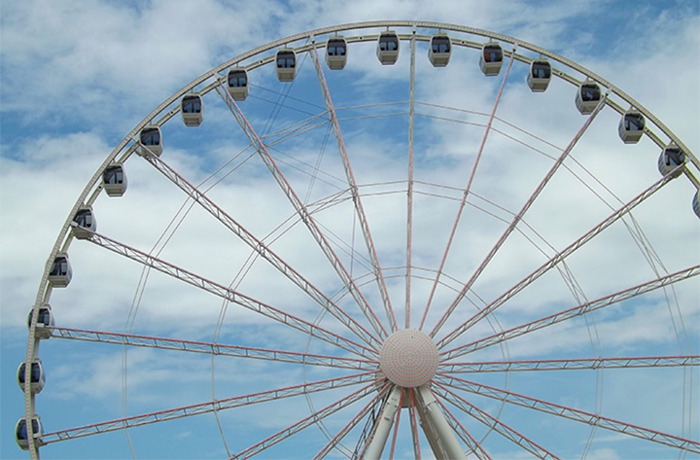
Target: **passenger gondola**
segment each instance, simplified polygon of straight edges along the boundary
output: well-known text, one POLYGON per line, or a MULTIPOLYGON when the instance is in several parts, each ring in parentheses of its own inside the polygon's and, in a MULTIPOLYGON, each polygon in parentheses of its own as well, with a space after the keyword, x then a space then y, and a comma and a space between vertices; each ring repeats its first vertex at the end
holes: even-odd
POLYGON ((341 70, 345 67, 347 60, 347 42, 343 37, 335 36, 328 39, 326 45, 326 62, 329 68, 333 70, 341 70))
POLYGON ((163 148, 163 144, 161 131, 159 127, 154 125, 147 125, 140 131, 139 142, 143 153, 149 152, 159 156, 161 155, 163 148))
MULTIPOLYGON (((36 360, 31 364, 30 377, 30 391, 34 394, 39 394, 45 385, 46 379, 43 367, 40 360, 36 360)), ((26 362, 22 362, 18 368, 17 375, 18 383, 23 392, 25 389, 25 382, 26 362)))
POLYGON ((700 189, 698 190, 697 190, 693 198, 692 203, 693 210, 697 217, 700 218, 700 189))
POLYGON ((246 70, 241 68, 232 68, 227 75, 227 82, 228 90, 232 98, 237 101, 242 101, 246 99, 249 93, 248 84, 248 75, 246 70))
POLYGON ((400 46, 399 37, 394 31, 387 30, 379 35, 376 52, 378 60, 384 65, 392 65, 396 63, 398 59, 400 46))
POLYGON ((675 178, 679 177, 682 173, 683 168, 675 169, 679 166, 685 163, 685 154, 673 141, 667 145, 661 153, 658 160, 658 171, 664 176, 672 173, 672 177, 675 178))
POLYGON ((52 287, 64 287, 68 286, 72 278, 72 269, 69 262, 68 255, 65 253, 59 253, 55 258, 53 262, 49 273, 48 280, 52 287))
MULTIPOLYGON (((46 304, 39 308, 38 317, 35 330, 35 337, 41 339, 49 339, 51 336, 51 331, 47 328, 55 326, 55 322, 50 305, 46 304)), ((33 317, 34 309, 32 308, 28 314, 27 325, 28 329, 31 328, 31 322, 33 317)))
POLYGON ((127 180, 124 168, 122 165, 116 164, 107 167, 103 173, 102 178, 103 186, 108 196, 113 197, 120 197, 125 193, 127 186, 127 180))
POLYGON ((77 225, 72 225, 72 231, 74 236, 79 239, 85 239, 89 238, 91 234, 97 230, 96 220, 91 206, 82 206, 76 213, 72 221, 77 225))
POLYGON ((448 35, 440 33, 431 37, 429 52, 429 59, 434 67, 446 67, 450 59, 452 46, 451 45, 451 41, 448 35))
POLYGON ((533 92, 544 92, 547 88, 551 79, 552 70, 551 65, 548 60, 541 58, 532 61, 530 67, 527 80, 528 85, 533 92))
POLYGON ((281 49, 277 51, 275 59, 277 76, 280 82, 291 82, 294 80, 296 73, 296 53, 290 49, 281 49))
POLYGON ((618 129, 619 136, 625 144, 633 144, 638 142, 641 138, 644 132, 645 122, 645 118, 641 113, 633 109, 629 109, 622 117, 619 124, 618 129))
MULTIPOLYGON (((24 417, 17 422, 15 429, 15 436, 18 446, 23 450, 27 450, 29 447, 29 439, 27 427, 27 422, 24 417)), ((31 419, 33 437, 39 445, 43 444, 43 427, 38 415, 34 415, 31 419)))
POLYGON ((485 76, 494 76, 498 75, 502 66, 504 56, 502 48, 498 43, 490 41, 482 46, 482 50, 480 60, 480 67, 485 76))
POLYGON ((586 115, 591 114, 601 100, 602 95, 600 87, 595 82, 587 80, 580 85, 576 94, 575 102, 577 108, 581 114, 586 115))
POLYGON ((202 123, 204 111, 203 110, 203 103, 201 95, 195 94, 186 94, 181 101, 181 114, 185 125, 189 127, 197 127, 202 123))

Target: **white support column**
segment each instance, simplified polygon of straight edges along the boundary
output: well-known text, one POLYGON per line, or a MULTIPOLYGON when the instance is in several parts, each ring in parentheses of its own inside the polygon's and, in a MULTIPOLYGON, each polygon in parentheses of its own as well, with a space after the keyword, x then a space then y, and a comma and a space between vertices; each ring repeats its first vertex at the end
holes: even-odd
POLYGON ((421 425, 432 448, 434 455, 439 459, 459 460, 463 459, 466 460, 466 456, 456 437, 454 432, 448 423, 437 401, 430 390, 425 385, 418 388, 417 395, 419 400, 417 405, 422 422, 421 425))
POLYGON ((396 413, 399 408, 402 390, 399 386, 394 386, 386 402, 376 423, 376 427, 363 457, 364 460, 379 460, 385 447, 389 435, 395 419, 396 413))

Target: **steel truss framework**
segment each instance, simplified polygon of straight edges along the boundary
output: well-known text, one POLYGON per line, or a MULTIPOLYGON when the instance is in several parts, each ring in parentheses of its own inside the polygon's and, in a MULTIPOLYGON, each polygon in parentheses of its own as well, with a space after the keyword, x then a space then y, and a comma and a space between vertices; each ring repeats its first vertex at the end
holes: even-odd
MULTIPOLYGON (((28 338, 27 363, 38 357, 38 311, 51 301, 50 267, 58 253, 67 253, 79 229, 85 242, 123 257, 138 268, 160 272, 182 284, 198 288, 238 308, 246 309, 267 323, 298 332, 332 352, 315 354, 307 349, 286 350, 226 343, 217 336, 209 341, 54 326, 46 328, 52 338, 99 344, 108 344, 190 354, 286 365, 304 369, 303 383, 135 415, 35 435, 32 423, 37 395, 30 390, 31 366, 26 366, 24 393, 30 457, 38 458, 41 445, 209 413, 215 414, 229 458, 246 459, 290 439, 307 428, 317 427, 325 437, 315 458, 323 458, 333 452, 351 457, 372 458, 396 455, 397 441, 408 442, 416 459, 428 448, 439 458, 489 458, 489 436, 498 436, 537 458, 560 458, 542 441, 547 435, 508 423, 500 416, 511 405, 592 426, 588 445, 599 428, 685 452, 700 453, 700 444, 692 428, 692 387, 682 422, 682 435, 672 434, 605 416, 599 393, 603 369, 677 369, 691 386, 700 358, 690 345, 679 353, 654 356, 604 356, 591 337, 595 357, 515 359, 506 356, 509 343, 551 326, 583 321, 588 335, 596 335, 594 311, 607 311, 660 290, 669 298, 676 283, 697 282, 700 264, 666 271, 630 213, 682 174, 698 189, 697 173, 700 162, 684 143, 643 106, 606 80, 575 63, 532 44, 492 32, 457 25, 415 21, 378 21, 326 27, 271 42, 219 65, 182 88, 156 108, 123 139, 89 181, 67 219, 50 254, 36 298, 28 338), (141 250, 110 236, 78 227, 72 218, 81 206, 93 206, 103 190, 101 172, 114 163, 123 164, 132 157, 148 163, 190 200, 287 281, 322 312, 316 320, 303 318, 273 304, 182 267, 154 253, 141 250), (401 43, 409 43, 410 55, 407 112, 383 113, 376 117, 404 115, 408 118, 407 179, 376 195, 404 194, 406 214, 404 266, 397 268, 383 262, 382 248, 367 205, 372 195, 354 167, 353 152, 347 147, 342 128, 352 120, 334 100, 333 83, 326 77, 321 55, 327 39, 343 32, 347 45, 378 41, 379 30, 394 28, 401 43), (250 151, 256 153, 294 214, 276 229, 279 238, 299 223, 328 262, 327 268, 343 287, 332 293, 312 280, 275 248, 276 238, 249 230, 202 188, 137 140, 146 124, 162 127, 180 112, 179 100, 189 92, 218 94, 250 151), (644 184, 643 192, 610 207, 609 216, 583 231, 563 250, 552 247, 527 223, 528 211, 561 170, 572 172, 570 156, 603 109, 623 114, 632 106, 648 120, 643 134, 662 149, 671 141, 682 149, 688 160, 657 181, 644 184), (568 144, 551 159, 550 169, 515 211, 479 196, 471 187, 491 132, 522 142, 494 124, 506 122, 495 115, 515 61, 530 64, 535 55, 551 60, 553 76, 577 87, 584 78, 601 86, 605 93, 568 144), (436 32, 451 34, 452 54, 460 48, 480 49, 485 39, 501 43, 505 55, 500 88, 484 124, 448 117, 448 121, 484 127, 483 136, 468 181, 454 189, 415 178, 414 137, 416 117, 441 118, 421 110, 440 106, 416 99, 416 42, 429 42, 436 32), (283 47, 311 60, 323 102, 310 117, 268 133, 227 90, 225 76, 229 69, 240 67, 250 71, 275 62, 274 51, 283 47), (589 301, 566 262, 614 224, 622 222, 649 261, 656 275, 589 301), (342 174, 329 178, 340 183, 337 192, 309 204, 275 148, 325 126, 335 141, 342 174), (380 351, 386 338, 403 327, 397 313, 404 313, 406 330, 412 328, 411 309, 439 349, 438 373, 428 385, 402 389, 381 373, 380 351), (306 396, 310 410, 295 422, 235 453, 229 451, 218 412, 306 396), (588 411, 510 391, 510 375, 548 371, 546 375, 585 370, 596 373, 596 408, 588 411), (415 199, 420 196, 443 196, 460 204, 444 252, 436 269, 415 265, 415 199), (467 206, 481 210, 505 224, 505 229, 467 277, 458 281, 444 270, 467 206), (545 256, 546 261, 488 302, 474 292, 479 279, 514 234, 522 235, 545 256), (577 301, 505 328, 495 315, 526 289, 556 270, 577 301), (353 240, 348 245, 324 225, 323 212, 350 203, 353 220, 353 240), (416 308, 414 284, 426 280, 430 286, 427 304, 416 308), (506 375, 504 388, 461 378, 464 373, 471 378, 506 375), (306 382, 306 366, 334 372, 335 377, 306 382), (436 306, 436 291, 443 288, 454 295, 446 307, 436 306), (318 410, 310 397, 329 391, 332 401, 318 410), (476 352, 487 352, 497 346, 505 351, 501 360, 485 359, 476 352), (395 278, 402 278, 404 296, 399 302, 390 289, 395 278), (403 413, 410 428, 405 436, 398 431, 403 413), (496 400, 500 409, 493 411, 482 408, 485 401, 496 400), (346 421, 344 426, 324 422, 340 416, 346 421), (365 247, 355 248, 355 226, 365 247), (474 435, 474 423, 485 427, 485 434, 474 435), (357 276, 355 265, 364 265, 366 272, 357 276), (378 301, 369 297, 370 288, 376 290, 378 301), (469 302, 477 313, 466 314, 469 302), (486 322, 493 332, 482 332, 486 322), (339 388, 348 391, 338 399, 339 388), (428 315, 438 309, 439 317, 428 315)), ((322 180, 318 165, 311 167, 313 180, 322 180)), ((690 341, 684 328, 677 341, 690 341)))

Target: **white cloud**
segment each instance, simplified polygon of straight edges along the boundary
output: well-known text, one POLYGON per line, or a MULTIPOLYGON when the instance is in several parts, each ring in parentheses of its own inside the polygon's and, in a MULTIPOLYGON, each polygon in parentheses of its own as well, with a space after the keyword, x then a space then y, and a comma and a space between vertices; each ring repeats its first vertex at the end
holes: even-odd
MULTIPOLYGON (((647 5, 620 26, 626 33, 647 31, 638 50, 596 29, 597 11, 610 10, 609 2, 540 6, 517 2, 355 2, 351 8, 328 2, 247 3, 206 1, 196 3, 156 1, 140 7, 104 2, 26 2, 3 6, 2 209, 2 332, 24 340, 24 323, 54 237, 86 182, 116 143, 159 102, 214 65, 280 36, 329 24, 385 18, 410 17, 476 26, 515 36, 575 59, 624 89, 667 123, 694 151, 698 152, 698 55, 697 14, 679 7, 650 18, 647 5), (688 47, 681 66, 668 51, 668 43, 688 47), (656 69, 673 69, 673 81, 656 69)), ((491 202, 471 198, 459 227, 427 323, 433 325, 505 228, 500 218, 510 219, 553 161, 495 131, 490 136, 472 190, 491 202)), ((416 178, 434 185, 417 184, 416 191, 449 195, 452 200, 416 194, 413 255, 416 264, 412 311, 414 328, 422 315, 462 193, 439 186, 465 187, 484 128, 418 116, 416 120, 416 178)), ((403 324, 404 284, 402 266, 405 262, 406 182, 369 187, 373 183, 406 179, 407 115, 388 117, 342 122, 343 132, 379 256, 399 322, 403 324)), ((260 238, 273 231, 272 249, 365 325, 365 320, 301 222, 286 232, 275 228, 293 214, 291 205, 256 156, 207 193, 210 197, 260 238)), ((547 247, 530 229, 546 256, 516 233, 491 263, 468 296, 480 309, 611 211, 568 172, 560 172, 524 219, 555 249, 547 247)), ((69 249, 76 276, 68 289, 52 293, 58 325, 120 331, 124 326, 141 271, 138 265, 76 240, 69 249)), ((133 156, 126 164, 130 188, 122 199, 99 198, 95 204, 99 231, 143 250, 151 249, 186 197, 142 159, 133 156)), ((197 184, 249 143, 215 93, 205 96, 206 117, 201 129, 185 129, 177 119, 164 126, 165 148, 162 158, 197 184)), ((134 331, 209 341, 222 311, 222 300, 154 273, 144 293, 134 331)), ((572 154, 624 200, 659 178, 655 163, 659 149, 646 139, 637 146, 622 146, 616 134, 618 115, 606 111, 572 154)), ((160 358, 157 352, 139 350, 130 355, 130 401, 151 410, 207 399, 211 383, 208 359, 160 358)), ((251 250, 196 205, 161 256, 226 286, 233 281, 251 250)), ((523 81, 524 67, 516 62, 497 115, 563 148, 585 120, 573 107, 574 86, 554 80, 545 94, 531 94, 523 81)), ((605 355, 678 352, 666 300, 657 292, 636 303, 596 314, 596 329, 605 355)), ((634 213, 670 272, 698 262, 697 220, 689 206, 693 188, 685 179, 678 179, 634 213)), ((567 261, 587 296, 594 298, 651 278, 652 271, 626 229, 619 223, 567 261)), ((459 48, 447 69, 433 69, 425 59, 426 43, 418 43, 417 100, 489 113, 501 78, 484 79, 477 67, 477 51, 459 48)), ((395 67, 377 64, 373 42, 353 47, 344 72, 325 71, 337 106, 408 100, 408 45, 395 67)), ((104 357, 72 355, 53 361, 49 383, 37 406, 60 425, 60 416, 51 414, 50 392, 119 405, 120 355, 104 357)), ((385 317, 375 282, 368 276, 365 244, 348 201, 316 213, 343 265, 353 268, 362 292, 380 319, 385 317), (347 252, 352 246, 364 259, 352 261, 347 252)), ((497 315, 504 329, 574 305, 574 298, 557 273, 551 272, 503 307, 497 315)), ((302 352, 307 346, 306 336, 229 305, 221 340, 302 352)), ((261 259, 239 287, 246 293, 314 322, 321 308, 261 259)), ((511 357, 588 356, 595 347, 583 322, 578 320, 509 343, 511 357)), ((296 191, 304 197, 328 128, 324 126, 270 150, 296 191)), ((217 366, 217 395, 299 383, 300 370, 285 371, 256 362, 239 367, 223 360, 217 366)), ((322 170, 309 196, 313 201, 346 186, 332 134, 320 163, 322 170)), ((274 430, 301 418, 305 405, 301 401, 281 420, 274 408, 227 415, 225 426, 239 428, 242 423, 274 430)), ((323 104, 311 63, 307 60, 284 103, 314 112, 319 110, 292 98, 323 104)), ((676 286, 691 342, 698 338, 697 280, 676 286)), ((257 129, 274 118, 275 105, 252 97, 241 106, 257 129)), ((558 150, 496 121, 494 127, 556 157, 558 150)), ((440 333, 446 333, 477 311, 466 299, 440 333)), ((485 123, 487 118, 420 106, 420 113, 485 123)), ((596 438, 590 457, 617 458, 626 454, 596 438)), ((617 200, 571 161, 566 164, 615 207, 617 200)), ((254 84, 282 92, 268 67, 252 75, 254 84)), ((406 103, 397 107, 344 111, 342 117, 408 111, 406 103)), ((307 117, 286 107, 274 122, 274 129, 307 117)), ((481 323, 464 336, 465 342, 500 329, 481 323)), ((336 348, 312 339, 309 351, 342 354, 336 348)), ((676 407, 662 410, 663 426, 672 430, 676 407)), ((501 359, 507 355, 494 348, 475 355, 480 359, 501 359)), ((327 313, 318 323, 334 331, 345 332, 327 313)), ((42 345, 42 356, 51 357, 56 341, 42 345)), ((633 401, 613 406, 623 417, 633 401)), ((180 429, 174 436, 194 438, 194 430, 180 429)), ((611 394, 630 383, 614 381, 611 394)))

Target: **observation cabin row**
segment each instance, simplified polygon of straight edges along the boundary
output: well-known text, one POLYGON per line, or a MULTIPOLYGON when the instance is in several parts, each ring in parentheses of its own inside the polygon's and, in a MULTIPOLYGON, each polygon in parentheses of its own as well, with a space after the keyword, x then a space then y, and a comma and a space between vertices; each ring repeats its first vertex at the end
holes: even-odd
MULTIPOLYGON (((645 118, 641 113, 632 108, 622 115, 617 132, 625 144, 636 144, 644 134, 645 118)), ((687 155, 673 141, 661 151, 657 165, 662 176, 672 173, 674 178, 682 175, 682 168, 677 167, 685 163, 687 155)), ((121 197, 127 189, 127 178, 123 164, 112 164, 105 169, 102 176, 102 186, 109 197, 121 197)), ((479 65, 485 76, 498 76, 505 58, 500 44, 490 41, 482 46, 479 65)), ((527 81, 528 85, 533 92, 545 92, 552 77, 552 68, 548 59, 538 58, 531 61, 527 81)), ((392 65, 397 62, 400 48, 399 36, 391 30, 380 33, 375 54, 382 65, 392 65)), ((600 87, 593 81, 587 80, 579 85, 575 100, 576 107, 583 115, 590 114, 601 100, 602 94, 600 87)), ((147 125, 139 132, 138 147, 142 155, 152 154, 160 157, 163 151, 163 140, 160 127, 156 125, 147 125)), ((444 67, 448 65, 452 50, 452 44, 448 34, 438 33, 431 38, 428 57, 434 67, 444 67)), ((54 259, 47 279, 53 288, 67 287, 72 279, 72 270, 67 253, 58 253, 54 259)), ((342 70, 347 63, 348 45, 343 37, 333 36, 326 43, 326 63, 331 70, 342 70)), ((186 126, 199 126, 203 120, 204 109, 201 94, 186 94, 181 101, 181 113, 186 126)), ((226 83, 229 94, 234 100, 243 101, 247 98, 249 82, 247 70, 235 66, 227 72, 226 83)), ((97 224, 92 208, 88 206, 81 206, 74 217, 72 225, 73 236, 79 239, 89 238, 96 230, 97 224)), ((292 49, 284 48, 276 52, 275 63, 278 79, 282 82, 292 82, 296 74, 297 55, 292 49)), ((46 304, 39 308, 35 334, 37 339, 49 339, 55 322, 50 306, 46 304)), ((44 388, 46 377, 40 360, 36 359, 31 364, 29 391, 38 394, 44 388)), ((28 448, 27 419, 21 418, 15 428, 16 441, 23 450, 28 448)), ((38 415, 34 415, 31 421, 35 439, 41 445, 43 429, 38 415)), ((25 373, 27 362, 22 362, 18 370, 17 377, 19 386, 25 391, 25 373)), ((700 219, 700 190, 693 197, 693 210, 700 219)), ((33 308, 28 316, 28 327, 31 327, 33 308)))
MULTIPOLYGON (((618 135, 625 144, 636 144, 644 134, 645 124, 644 115, 631 107, 627 112, 623 114, 618 125, 618 135)), ((589 115, 594 111, 603 96, 600 86, 593 80, 587 78, 577 88, 574 101, 577 109, 583 115, 589 115)), ((545 92, 552 77, 552 66, 548 59, 541 57, 531 60, 527 77, 527 83, 532 92, 545 92)), ((400 48, 400 39, 396 32, 388 30, 379 34, 376 47, 376 56, 382 65, 394 65, 398 60, 400 48)), ((485 76, 498 76, 504 60, 504 52, 500 44, 492 40, 482 45, 479 64, 485 76)), ((431 36, 428 57, 434 67, 445 67, 449 63, 453 47, 450 37, 443 32, 431 36)), ((249 79, 247 69, 233 66, 227 73, 225 81, 230 97, 236 101, 245 101, 249 94, 249 79)), ((332 70, 343 70, 347 62, 348 44, 344 37, 335 35, 327 40, 325 60, 328 67, 332 70)), ((203 122, 204 109, 201 95, 192 93, 184 96, 181 100, 181 114, 185 125, 189 127, 198 126, 203 122)), ((296 74, 297 56, 294 50, 287 48, 278 49, 275 58, 275 65, 278 79, 282 82, 292 82, 296 74)), ((686 162, 686 155, 672 141, 662 150, 657 163, 659 170, 664 176, 686 162)), ((139 140, 141 149, 160 156, 163 148, 162 135, 159 127, 155 125, 149 125, 142 129, 139 140)), ((104 181, 107 193, 111 196, 118 196, 124 192, 126 185, 126 179, 121 169, 121 180, 111 176, 104 181)), ((700 190, 693 197, 692 207, 696 215, 700 218, 700 190)), ((681 168, 674 172, 674 177, 678 177, 683 172, 681 168)))

